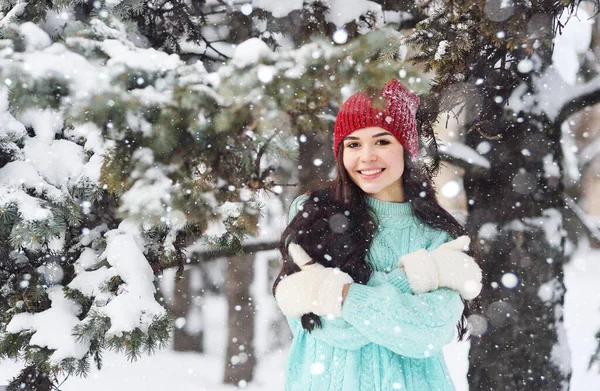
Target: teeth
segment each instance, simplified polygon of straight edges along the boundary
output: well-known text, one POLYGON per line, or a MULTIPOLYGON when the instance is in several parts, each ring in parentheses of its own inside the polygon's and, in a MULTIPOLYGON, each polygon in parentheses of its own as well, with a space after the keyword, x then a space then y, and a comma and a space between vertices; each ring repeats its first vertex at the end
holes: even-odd
POLYGON ((361 174, 366 175, 374 175, 382 171, 382 169, 377 169, 373 170, 361 171, 361 174))

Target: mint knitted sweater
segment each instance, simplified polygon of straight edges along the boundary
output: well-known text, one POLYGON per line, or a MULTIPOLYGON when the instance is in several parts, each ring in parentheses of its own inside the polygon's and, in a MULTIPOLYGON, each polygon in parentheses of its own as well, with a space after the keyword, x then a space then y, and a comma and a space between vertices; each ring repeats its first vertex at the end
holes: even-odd
MULTIPOLYGON (((462 314, 463 304, 458 293, 446 288, 415 296, 411 290, 406 276, 396 264, 401 256, 421 248, 431 250, 451 239, 447 233, 429 228, 413 215, 409 203, 390 203, 367 197, 367 203, 377 216, 378 228, 367 255, 367 260, 373 268, 373 274, 366 285, 351 284, 343 305, 341 318, 321 317, 322 327, 309 332, 303 329, 299 318, 288 318, 293 337, 287 364, 285 384, 286 391, 378 391, 398 390, 419 391, 439 391, 454 390, 443 356, 442 347, 452 341, 456 331, 456 325, 462 314)), ((308 197, 304 195, 295 199, 290 208, 290 221, 308 197)))

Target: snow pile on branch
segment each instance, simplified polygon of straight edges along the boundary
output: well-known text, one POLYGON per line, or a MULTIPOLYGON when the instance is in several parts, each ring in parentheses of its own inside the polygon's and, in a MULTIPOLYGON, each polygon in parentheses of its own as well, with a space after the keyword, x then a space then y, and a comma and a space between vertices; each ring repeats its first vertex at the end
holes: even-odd
POLYGON ((434 59, 437 61, 440 61, 444 55, 445 55, 448 47, 448 41, 444 40, 439 43, 434 59))
POLYGON ((241 68, 255 64, 263 57, 268 56, 272 51, 265 42, 258 38, 250 38, 237 46, 233 57, 232 62, 236 67, 241 68))
POLYGON ((132 215, 142 215, 147 214, 151 216, 161 215, 165 210, 164 205, 168 203, 170 190, 173 182, 167 177, 163 171, 157 168, 151 168, 143 173, 143 176, 137 180, 130 190, 123 194, 121 207, 119 208, 120 212, 132 215))
POLYGON ((547 209, 542 212, 543 217, 533 218, 523 218, 523 221, 531 226, 541 227, 546 237, 546 240, 553 248, 560 249, 561 247, 562 238, 566 236, 566 232, 563 227, 562 214, 555 209, 547 209))
MULTIPOLYGON (((143 253, 143 241, 135 223, 126 220, 121 223, 118 229, 109 231, 105 233, 107 243, 105 252, 99 256, 92 249, 86 249, 78 261, 79 266, 77 275, 71 282, 68 287, 95 298, 90 311, 98 315, 107 317, 110 321, 110 327, 105 334, 106 338, 118 337, 138 329, 145 333, 156 319, 166 315, 166 310, 155 301, 154 273, 143 253), (124 281, 115 294, 108 292, 103 287, 109 279, 117 276, 124 281), (106 259, 110 267, 102 267, 91 271, 85 270, 93 267, 99 259, 106 259)), ((83 326, 88 322, 89 318, 81 322, 83 326)))
POLYGON ((48 288, 47 293, 52 303, 50 309, 37 313, 23 313, 15 315, 6 327, 6 331, 14 334, 24 331, 34 331, 29 344, 42 347, 46 347, 54 350, 51 356, 51 362, 56 365, 62 360, 68 358, 75 358, 80 359, 84 357, 90 346, 89 341, 78 342, 76 337, 72 333, 73 328, 80 322, 77 316, 80 312, 80 306, 70 299, 66 298, 62 290, 62 286, 58 285, 48 288))
POLYGON ((27 22, 20 25, 19 28, 20 33, 25 37, 25 43, 27 51, 40 50, 49 47, 52 43, 52 41, 46 32, 33 23, 31 22, 27 22))
POLYGON ((546 113, 551 120, 557 119, 561 109, 568 103, 581 96, 587 94, 594 92, 600 89, 600 76, 596 76, 595 78, 584 84, 579 84, 572 86, 567 85, 562 79, 555 67, 550 66, 541 77, 534 75, 532 77, 539 93, 534 95, 527 92, 527 86, 524 84, 519 85, 511 94, 509 108, 516 113, 520 111, 530 111, 535 114, 539 114, 546 113))
POLYGON ((105 40, 98 44, 102 49, 110 58, 107 62, 107 67, 116 67, 119 63, 129 68, 141 70, 148 72, 161 72, 173 70, 182 65, 178 56, 175 53, 170 55, 156 50, 152 48, 143 49, 139 49, 131 44, 127 45, 117 40, 105 40))
POLYGON ((554 41, 554 49, 552 57, 552 62, 558 73, 565 82, 569 85, 575 85, 577 80, 577 74, 580 68, 579 55, 584 53, 589 49, 592 37, 592 28, 594 21, 582 7, 577 7, 576 13, 571 14, 569 10, 565 10, 558 21, 565 26, 562 30, 562 34, 557 34, 554 41))
POLYGON ((9 111, 8 91, 3 85, 0 89, 0 136, 10 140, 21 140, 27 133, 24 125, 17 121, 9 111))
POLYGON ((13 23, 18 17, 22 15, 25 10, 27 6, 28 2, 23 0, 18 0, 17 4, 0 20, 0 29, 3 29, 11 23, 13 23))
POLYGON ((153 284, 154 274, 141 249, 136 242, 133 232, 124 231, 128 226, 127 222, 122 222, 118 230, 109 231, 106 235, 107 239, 106 258, 109 264, 116 269, 116 273, 125 282, 120 286, 118 295, 114 298, 104 307, 98 308, 99 312, 109 317, 111 321, 111 326, 107 333, 108 338, 114 335, 120 336, 124 332, 130 332, 137 328, 146 333, 150 325, 156 318, 165 315, 165 309, 160 306, 154 298, 155 289, 153 284))

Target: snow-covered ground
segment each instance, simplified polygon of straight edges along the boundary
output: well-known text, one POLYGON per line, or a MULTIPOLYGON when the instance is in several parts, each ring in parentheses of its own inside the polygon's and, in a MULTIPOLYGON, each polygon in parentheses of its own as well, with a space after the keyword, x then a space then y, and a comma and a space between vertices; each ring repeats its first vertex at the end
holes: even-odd
MULTIPOLYGON (((236 389, 236 387, 222 385, 221 381, 224 368, 226 302, 221 298, 214 298, 206 301, 205 313, 212 316, 206 320, 207 325, 206 340, 207 354, 176 353, 168 350, 161 351, 153 356, 145 357, 134 363, 129 363, 124 356, 111 353, 104 354, 104 368, 100 371, 94 370, 88 378, 71 378, 60 388, 64 391, 78 391, 84 389, 88 391, 126 391, 137 389, 161 391, 175 387, 182 391, 223 391, 236 389)), ((586 391, 600 389, 600 368, 587 369, 589 357, 595 347, 595 334, 600 327, 600 290, 596 288, 600 277, 600 250, 584 250, 579 251, 576 257, 566 268, 566 276, 567 292, 565 310, 565 320, 571 349, 573 373, 571 391, 586 391)), ((283 387, 283 375, 287 349, 271 352, 260 357, 255 380, 245 388, 251 391, 280 391, 283 387)), ((455 343, 446 348, 445 353, 458 391, 467 391, 466 378, 468 343, 455 343)), ((19 364, 4 360, 0 362, 0 385, 5 384, 20 368, 19 364)))
POLYGON ((600 390, 600 366, 596 365, 588 371, 589 358, 596 348, 595 336, 600 327, 600 291, 597 286, 600 279, 600 249, 588 251, 579 251, 573 260, 565 269, 565 274, 567 289, 565 308, 565 321, 570 348, 573 372, 571 384, 571 391, 600 390))

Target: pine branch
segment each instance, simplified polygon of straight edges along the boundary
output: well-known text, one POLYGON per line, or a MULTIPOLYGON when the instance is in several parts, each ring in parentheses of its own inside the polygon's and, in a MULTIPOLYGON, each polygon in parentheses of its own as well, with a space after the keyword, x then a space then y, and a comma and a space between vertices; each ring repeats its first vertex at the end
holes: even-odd
MULTIPOLYGON (((235 252, 223 249, 219 250, 206 249, 201 251, 195 251, 189 255, 190 261, 189 265, 193 265, 214 260, 220 258, 240 255, 235 252)), ((243 244, 241 250, 243 254, 251 254, 263 251, 267 251, 277 249, 279 241, 267 241, 265 242, 259 242, 248 244, 243 244)))

